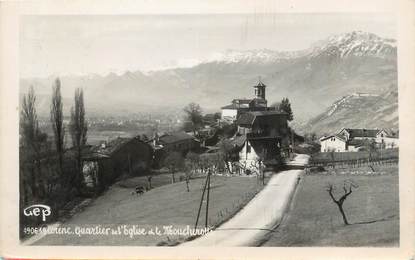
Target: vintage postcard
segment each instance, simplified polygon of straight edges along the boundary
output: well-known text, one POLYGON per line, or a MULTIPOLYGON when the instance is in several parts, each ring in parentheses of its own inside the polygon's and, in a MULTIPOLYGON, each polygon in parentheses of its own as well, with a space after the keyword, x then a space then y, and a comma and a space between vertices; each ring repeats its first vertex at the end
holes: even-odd
POLYGON ((180 1, 176 3, 120 2, 67 2, 34 2, 2 2, 1 53, 7 53, 7 35, 14 41, 11 58, 2 56, 1 77, 5 77, 1 84, 2 103, 1 162, 2 196, 1 211, 8 213, 1 217, 2 232, 0 253, 7 257, 177 258, 208 257, 319 258, 330 257, 410 259, 414 257, 414 203, 413 126, 414 59, 414 14, 407 9, 415 7, 414 1, 388 2, 365 1, 348 6, 331 2, 301 3, 227 1, 223 3, 180 1))

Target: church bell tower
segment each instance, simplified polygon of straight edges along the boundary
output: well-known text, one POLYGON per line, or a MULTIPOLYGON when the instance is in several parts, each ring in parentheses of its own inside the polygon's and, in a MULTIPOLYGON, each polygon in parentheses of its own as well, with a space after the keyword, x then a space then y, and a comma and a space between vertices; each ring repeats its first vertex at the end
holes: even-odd
POLYGON ((260 81, 262 80, 260 79, 259 78, 258 84, 254 86, 255 94, 255 98, 261 99, 265 100, 265 91, 266 85, 260 81))

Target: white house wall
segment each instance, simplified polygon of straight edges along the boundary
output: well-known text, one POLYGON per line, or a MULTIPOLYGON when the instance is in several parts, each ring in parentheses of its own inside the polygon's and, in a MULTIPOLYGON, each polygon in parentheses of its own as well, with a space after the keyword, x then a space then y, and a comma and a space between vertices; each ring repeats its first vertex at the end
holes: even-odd
POLYGON ((249 143, 250 142, 246 141, 242 149, 239 154, 239 161, 241 165, 242 165, 247 169, 251 170, 251 172, 253 172, 257 171, 257 168, 254 166, 257 164, 257 160, 259 157, 256 153, 252 146, 251 147, 249 143), (251 148, 249 154, 247 151, 247 146, 248 144, 251 148))
POLYGON ((336 137, 332 137, 320 142, 321 143, 321 152, 328 152, 333 151, 338 152, 342 152, 346 151, 346 142, 336 137))
POLYGON ((236 120, 237 116, 237 110, 235 109, 222 109, 222 119, 229 119, 236 120))
POLYGON ((376 143, 382 144, 383 142, 384 144, 386 149, 395 148, 399 147, 399 140, 398 138, 384 137, 380 137, 376 138, 376 143))

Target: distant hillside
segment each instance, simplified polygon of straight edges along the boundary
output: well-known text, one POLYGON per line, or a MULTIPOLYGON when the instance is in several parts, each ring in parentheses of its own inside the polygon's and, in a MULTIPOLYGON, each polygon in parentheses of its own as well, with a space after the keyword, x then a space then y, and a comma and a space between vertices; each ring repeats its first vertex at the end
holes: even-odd
MULTIPOLYGON (((285 96, 290 99, 296 120, 304 121, 321 113, 340 97, 356 92, 363 92, 377 94, 386 92, 397 91, 397 83, 396 44, 394 40, 382 38, 370 33, 362 32, 353 32, 345 34, 337 35, 316 43, 308 49, 294 52, 281 52, 273 50, 253 50, 245 51, 229 50, 218 55, 213 59, 205 61, 191 68, 180 68, 149 72, 129 72, 119 75, 113 73, 105 76, 94 75, 80 76, 61 76, 64 97, 72 97, 74 88, 82 86, 85 90, 85 97, 88 110, 100 113, 151 112, 166 109, 180 109, 190 102, 197 102, 207 111, 215 111, 235 98, 252 97, 253 93, 252 87, 260 75, 267 86, 267 98, 270 104, 280 100, 285 96)), ((38 94, 49 95, 54 76, 44 79, 20 79, 21 92, 26 92, 29 85, 34 85, 38 94)), ((47 106, 39 111, 47 111, 47 106)))
POLYGON ((302 128, 303 132, 314 132, 320 135, 330 133, 334 133, 344 127, 351 128, 381 128, 398 129, 398 97, 397 92, 389 92, 382 95, 380 95, 357 93, 346 96, 335 102, 325 111, 311 120, 305 125, 302 128))

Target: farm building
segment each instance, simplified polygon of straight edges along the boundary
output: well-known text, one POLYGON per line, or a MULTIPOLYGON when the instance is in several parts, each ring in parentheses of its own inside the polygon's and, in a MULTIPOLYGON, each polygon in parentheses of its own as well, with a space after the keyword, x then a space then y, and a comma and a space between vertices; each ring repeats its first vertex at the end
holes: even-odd
POLYGON ((274 111, 257 111, 253 112, 248 112, 240 116, 236 122, 238 127, 237 135, 234 139, 235 146, 239 147, 239 166, 246 172, 251 172, 258 169, 258 162, 261 161, 265 165, 269 167, 277 166, 280 164, 284 147, 288 147, 289 137, 289 132, 287 120, 287 114, 274 111))
POLYGON ((162 135, 154 140, 155 144, 162 147, 162 148, 165 153, 169 153, 175 151, 180 152, 183 154, 185 154, 190 151, 194 149, 197 149, 200 145, 199 141, 195 139, 195 137, 184 132, 173 132, 175 133, 170 133, 162 135))
POLYGON ((173 152, 178 152, 185 156, 189 151, 196 150, 200 148, 200 142, 194 137, 184 132, 175 132, 173 133, 169 133, 158 136, 158 134, 155 135, 154 139, 148 142, 154 149, 154 156, 153 167, 157 168, 161 167, 162 162, 167 155, 173 152))
POLYGON ((150 169, 153 157, 153 150, 151 146, 143 141, 140 140, 139 137, 129 138, 121 138, 119 137, 107 143, 92 147, 88 152, 83 155, 83 171, 86 184, 100 190, 113 183, 119 176, 126 174, 131 175, 143 175, 150 169))
POLYGON ((342 128, 337 134, 333 135, 325 136, 320 139, 321 148, 321 152, 328 152, 332 151, 339 152, 351 151, 353 152, 361 150, 364 146, 365 142, 370 141, 374 142, 378 147, 382 149, 397 148, 399 139, 397 134, 393 134, 392 131, 388 131, 384 129, 358 129, 342 128))

